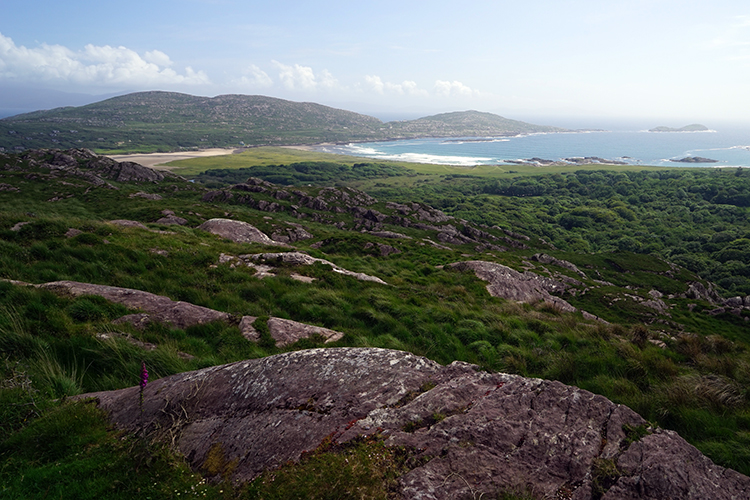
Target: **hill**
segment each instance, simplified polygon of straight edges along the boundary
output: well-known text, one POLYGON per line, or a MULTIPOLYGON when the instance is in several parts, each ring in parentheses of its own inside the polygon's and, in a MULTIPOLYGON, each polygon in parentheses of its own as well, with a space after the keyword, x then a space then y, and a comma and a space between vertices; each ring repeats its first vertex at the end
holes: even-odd
POLYGON ((707 131, 710 129, 704 125, 700 124, 693 124, 678 128, 674 128, 665 126, 659 126, 649 130, 649 132, 694 132, 707 131))
MULTIPOLYGON (((673 218, 661 220, 625 205, 630 196, 656 194, 654 186, 676 190, 674 176, 647 175, 612 179, 598 172, 478 186, 465 177, 427 178, 407 169, 375 164, 296 164, 257 175, 278 175, 282 186, 254 176, 224 184, 218 172, 205 185, 75 149, 0 155, 0 468, 3 497, 93 498, 176 497, 200 492, 216 498, 314 498, 315 490, 345 495, 371 484, 383 499, 399 485, 437 485, 513 499, 550 497, 605 498, 608 491, 639 491, 632 481, 660 479, 665 461, 649 453, 666 441, 679 444, 674 478, 684 478, 680 463, 729 478, 671 432, 676 432, 720 466, 750 473, 750 407, 746 388, 750 382, 749 296, 722 297, 701 272, 684 268, 703 250, 715 253, 730 271, 744 268, 746 237, 747 206, 697 200, 698 193, 674 193, 702 212, 685 230, 715 231, 704 239, 673 230, 687 211, 676 205, 673 218), (266 454, 288 439, 297 447, 245 488, 232 482, 252 455, 230 430, 242 419, 266 454), (70 402, 70 396, 106 391, 122 400, 114 406, 131 420, 124 430, 113 429, 107 415, 93 404, 70 402), (594 254, 594 232, 642 217, 647 223, 618 247, 616 235, 607 233, 594 254), (342 357, 345 378, 327 370, 328 347, 396 349, 417 355, 366 349, 342 357), (640 237, 677 248, 680 237, 689 243, 676 262, 636 247, 640 237), (527 471, 531 491, 515 491, 503 477, 506 455, 527 471), (554 421, 579 425, 573 434, 523 426, 545 413, 554 421), (280 420, 252 420, 265 410, 293 423, 306 441, 270 429, 280 420), (253 375, 247 385, 230 385, 250 371, 277 380, 290 397, 253 375), (351 386, 350 399, 323 384, 323 376, 351 386), (462 456, 481 457, 488 474, 473 473, 462 456), (406 178, 421 188, 398 191, 386 183, 406 178), (343 184, 343 180, 383 184, 366 192, 343 184), (533 475, 542 461, 570 476, 548 469, 548 481, 533 475), (384 398, 368 400, 367 384, 385 387, 384 398), (631 188, 618 204, 608 184, 631 188), (625 404, 642 417, 614 420, 625 404), (575 248, 592 239, 587 251, 560 251, 554 243, 575 248), (539 205, 508 204, 514 194, 539 205), (400 360, 408 360, 422 375, 412 377, 400 360), (662 224, 669 239, 648 235, 662 224), (217 415, 212 394, 229 410, 217 415), (518 421, 499 417, 501 408, 517 415, 518 421), (172 386, 179 399, 158 390, 172 386), (249 398, 257 392, 271 395, 266 400, 249 398), (137 384, 146 378, 143 400, 137 384), (232 396, 219 397, 212 385, 232 396), (337 440, 347 430, 352 441, 337 440)), ((744 176, 726 172, 707 179, 706 192, 748 184, 744 176)), ((677 491, 688 492, 694 484, 687 481, 677 491)))
POLYGON ((307 144, 379 140, 434 136, 457 137, 484 135, 510 135, 532 132, 557 131, 562 129, 532 125, 490 114, 472 111, 444 114, 417 120, 383 123, 376 118, 312 103, 302 103, 262 96, 226 95, 209 98, 169 92, 141 92, 113 98, 85 106, 61 108, 18 115, 0 120, 0 147, 9 150, 54 147, 62 148, 83 147, 104 151, 165 151, 217 147, 239 148, 245 146, 307 144))

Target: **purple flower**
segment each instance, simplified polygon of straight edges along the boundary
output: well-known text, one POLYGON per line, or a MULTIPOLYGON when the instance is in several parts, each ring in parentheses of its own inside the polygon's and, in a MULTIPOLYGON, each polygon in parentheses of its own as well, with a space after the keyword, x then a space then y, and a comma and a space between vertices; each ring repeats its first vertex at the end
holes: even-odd
POLYGON ((142 362, 142 367, 140 379, 140 385, 141 391, 145 388, 148 382, 148 372, 146 368, 145 362, 142 362))

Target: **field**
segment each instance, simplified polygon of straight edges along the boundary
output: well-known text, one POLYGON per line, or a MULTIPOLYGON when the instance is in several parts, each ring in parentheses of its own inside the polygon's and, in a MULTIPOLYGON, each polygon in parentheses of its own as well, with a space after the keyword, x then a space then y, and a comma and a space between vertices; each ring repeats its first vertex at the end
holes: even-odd
MULTIPOLYGON (((70 396, 137 385, 142 362, 153 379, 193 369, 323 345, 316 337, 279 349, 266 334, 256 343, 243 338, 236 324, 218 322, 184 329, 153 323, 143 330, 112 321, 131 311, 97 297, 69 298, 7 280, 31 283, 71 280, 139 289, 241 316, 258 316, 260 328, 272 316, 334 329, 346 335, 333 346, 373 346, 407 350, 445 364, 460 359, 487 369, 557 380, 595 392, 631 407, 656 425, 675 430, 719 464, 750 474, 750 340, 747 307, 736 314, 705 298, 686 295, 696 282, 727 298, 750 295, 750 177, 745 172, 653 167, 511 167, 458 168, 365 160, 284 148, 253 148, 243 154, 172 162, 175 172, 196 182, 173 178, 150 184, 109 181, 115 189, 93 186, 81 176, 58 177, 52 169, 5 154, 0 163, 0 449, 0 495, 4 498, 171 498, 206 495, 215 498, 285 498, 310 496, 310 485, 339 483, 342 498, 361 485, 371 498, 387 498, 386 486, 407 468, 399 453, 372 439, 348 448, 322 448, 299 464, 290 464, 243 487, 223 479, 221 467, 191 472, 173 447, 112 429, 93 405, 68 402, 70 396), (314 237, 293 242, 295 248, 350 270, 381 277, 388 286, 336 274, 324 265, 295 268, 280 266, 275 277, 259 278, 252 268, 219 263, 220 256, 263 252, 278 248, 234 243, 194 228, 213 216, 247 221, 268 235, 299 223, 314 237), (607 320, 607 324, 542 303, 521 304, 488 295, 485 282, 446 265, 471 259, 481 259, 579 282, 563 297, 574 306, 607 320), (421 227, 384 222, 382 228, 410 237, 385 242, 399 252, 383 255, 378 249, 383 239, 364 231, 366 221, 333 197, 328 211, 306 207, 279 193, 297 191, 313 199, 347 186, 356 186, 378 199, 367 208, 395 220, 397 203, 436 207, 455 219, 421 227), (229 190, 231 173, 287 181, 241 198, 243 191, 229 190), (481 231, 496 238, 496 248, 469 242, 435 244, 448 224, 464 235, 481 231), (188 221, 180 226, 157 223, 167 209, 188 221), (116 218, 140 221, 148 228, 125 228, 108 223, 116 218), (658 295, 666 307, 660 311, 645 303, 658 295), (541 265, 534 255, 554 256, 558 263, 541 265), (500 249, 511 233, 518 246, 500 249), (257 208, 260 201, 280 206, 272 211, 257 208), (307 283, 291 278, 294 272, 315 280, 307 283), (284 477, 284 490, 273 478, 284 477), (150 200, 138 194, 160 195, 150 200)), ((509 492, 500 498, 529 498, 524 492, 509 492)))

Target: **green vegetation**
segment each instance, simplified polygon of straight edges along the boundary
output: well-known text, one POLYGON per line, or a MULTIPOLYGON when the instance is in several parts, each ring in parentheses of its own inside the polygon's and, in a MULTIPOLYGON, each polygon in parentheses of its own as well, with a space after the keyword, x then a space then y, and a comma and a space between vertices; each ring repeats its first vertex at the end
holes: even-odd
POLYGON ((357 180, 408 175, 414 172, 405 168, 389 164, 357 163, 350 166, 341 163, 327 162, 299 162, 288 165, 279 165, 257 166, 235 169, 214 169, 203 172, 195 177, 195 181, 209 186, 222 187, 245 182, 248 177, 258 177, 273 183, 283 185, 328 185, 357 180))
MULTIPOLYGON (((387 497, 389 484, 412 465, 407 450, 387 449, 377 437, 344 447, 326 444, 300 462, 266 473, 244 489, 222 482, 208 485, 200 475, 220 476, 232 467, 217 448, 205 471, 190 472, 172 448, 113 430, 93 405, 67 402, 67 396, 137 385, 142 360, 153 379, 208 366, 321 345, 318 338, 276 349, 264 325, 269 317, 287 318, 345 332, 338 345, 400 348, 445 363, 461 359, 488 369, 563 381, 626 404, 657 425, 675 430, 718 463, 750 474, 750 340, 744 315, 705 313, 715 307, 703 298, 683 298, 689 283, 714 279, 724 294, 747 294, 748 196, 750 185, 745 171, 579 171, 502 179, 450 174, 416 175, 397 166, 312 163, 274 161, 249 168, 239 176, 281 177, 295 184, 358 184, 380 200, 369 208, 393 215, 386 201, 428 203, 462 219, 486 225, 481 229, 501 239, 510 231, 527 235, 526 248, 480 249, 471 244, 451 245, 449 250, 424 243, 423 238, 436 239, 436 229, 385 225, 412 238, 386 241, 401 253, 383 256, 371 245, 385 241, 354 228, 354 215, 343 208, 314 223, 316 210, 262 212, 237 201, 202 201, 206 187, 176 179, 143 186, 113 182, 118 189, 95 188, 80 178, 54 177, 48 167, 18 164, 12 156, 3 156, 0 167, 0 278, 35 283, 65 279, 140 289, 239 315, 258 316, 259 343, 247 342, 235 325, 217 323, 182 329, 152 323, 143 331, 112 321, 130 311, 96 297, 67 298, 16 283, 0 281, 0 485, 2 498, 101 498, 203 496, 218 498, 301 498, 312 485, 339 483, 341 496, 387 497), (300 222, 315 238, 294 243, 295 247, 347 269, 381 277, 388 286, 343 276, 322 265, 277 269, 277 276, 259 279, 251 268, 219 263, 219 256, 268 251, 270 247, 237 244, 191 228, 214 216, 248 221, 267 234, 300 222), (577 280, 565 300, 612 323, 606 324, 544 304, 520 304, 491 297, 476 276, 443 265, 470 259, 491 260, 520 270, 534 262, 536 271, 577 280), (543 266, 531 258, 540 251, 576 265, 585 275, 554 263, 543 266), (188 226, 165 226, 155 223, 165 208, 188 220, 188 226), (655 290, 668 307, 663 313, 643 304, 655 290), (105 222, 114 219, 138 220, 150 229, 125 228, 105 222), (292 271, 316 279, 309 284, 290 278, 292 271), (161 195, 161 201, 130 196, 139 192, 161 195), (76 236, 65 235, 71 227, 82 232, 76 236)), ((602 461, 596 476, 603 490, 618 471, 602 461)), ((220 184, 233 173, 206 173, 207 182, 220 184)), ((292 204, 266 193, 252 193, 257 199, 292 204)), ((312 197, 322 193, 320 186, 296 187, 312 197)), ((628 438, 638 441, 648 429, 630 428, 628 438)), ((507 492, 497 498, 533 498, 532 494, 507 492)), ((469 226, 453 219, 457 231, 469 226)))
POLYGON ((452 113, 408 121, 384 123, 373 117, 311 103, 302 103, 262 96, 224 95, 212 98, 165 92, 140 92, 117 97, 85 106, 60 108, 24 114, 0 120, 0 146, 6 150, 40 148, 65 148, 84 147, 111 154, 126 152, 158 152, 217 147, 226 148, 266 145, 315 144, 327 142, 363 141, 432 136, 448 136, 513 135, 524 132, 550 132, 563 130, 552 127, 537 126, 487 113, 470 112, 452 113))

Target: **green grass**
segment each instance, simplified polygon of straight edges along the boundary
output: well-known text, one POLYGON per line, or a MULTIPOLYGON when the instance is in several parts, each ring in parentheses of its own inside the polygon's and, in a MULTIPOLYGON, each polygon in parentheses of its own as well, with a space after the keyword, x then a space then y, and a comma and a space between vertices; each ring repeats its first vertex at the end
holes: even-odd
MULTIPOLYGON (((306 162, 333 162, 351 166, 356 163, 371 162, 368 158, 319 152, 293 147, 277 147, 264 146, 249 149, 235 155, 196 158, 172 161, 165 164, 174 173, 190 178, 211 169, 232 169, 306 162)), ((563 165, 540 167, 507 164, 497 165, 485 165, 469 167, 395 161, 377 161, 380 163, 407 168, 420 174, 433 176, 464 175, 474 178, 508 178, 567 173, 578 171, 599 171, 606 167, 599 165, 563 165)), ((674 170, 679 172, 680 167, 657 167, 634 165, 610 165, 606 169, 616 172, 630 172, 674 170)), ((370 180, 357 183, 360 187, 366 190, 381 181, 370 180)))
MULTIPOLYGON (((602 224, 627 223, 629 214, 616 200, 595 201, 584 217, 593 228, 564 229, 556 218, 575 209, 577 197, 510 197, 471 191, 482 187, 460 178, 391 177, 386 180, 410 188, 379 187, 380 193, 396 193, 395 200, 431 202, 452 213, 531 235, 528 248, 478 253, 472 244, 442 250, 423 243, 422 237, 435 238, 435 230, 386 226, 413 239, 388 241, 402 253, 383 257, 365 245, 382 241, 372 235, 311 221, 315 212, 301 209, 306 219, 295 218, 288 212, 264 213, 240 204, 202 202, 203 188, 176 180, 157 185, 118 184, 119 190, 93 189, 25 178, 25 172, 2 170, 0 181, 21 187, 21 195, 0 191, 0 278, 37 283, 66 279, 140 289, 239 315, 257 316, 261 342, 248 342, 233 324, 214 323, 180 330, 156 323, 141 331, 111 322, 129 310, 96 297, 63 298, 46 291, 0 281, 0 481, 9 497, 120 498, 110 485, 122 486, 128 496, 174 497, 198 491, 225 498, 291 496, 312 484, 341 481, 337 494, 344 498, 359 486, 377 498, 407 466, 406 451, 385 449, 379 441, 328 449, 262 477, 246 491, 223 484, 208 486, 169 449, 145 444, 112 428, 90 405, 67 404, 63 399, 76 394, 134 386, 144 360, 153 379, 199 368, 321 345, 314 338, 277 350, 264 325, 273 316, 331 328, 346 334, 336 345, 401 348, 446 364, 461 359, 486 369, 557 380, 587 389, 633 408, 650 421, 678 432, 719 464, 750 474, 750 405, 746 388, 750 385, 750 341, 745 320, 729 313, 708 316, 709 302, 667 296, 684 292, 688 281, 698 280, 695 273, 669 264, 665 256, 617 249, 592 253, 574 249, 577 244, 609 246, 602 224), (483 283, 472 274, 439 267, 460 260, 487 259, 522 270, 540 250, 576 264, 588 277, 555 265, 538 265, 535 271, 561 274, 580 281, 577 294, 564 296, 571 303, 615 323, 609 326, 542 304, 521 304, 490 297, 483 283), (218 264, 219 256, 279 250, 258 245, 240 245, 194 229, 203 219, 228 216, 249 222, 268 234, 299 222, 316 237, 294 244, 297 248, 347 269, 384 278, 388 285, 360 281, 331 272, 327 265, 278 269, 278 277, 259 279, 250 268, 218 264), (645 300, 652 289, 660 290, 670 307, 666 316, 644 306, 634 296, 645 300), (187 227, 154 224, 166 208, 189 220, 187 227), (143 222, 151 229, 123 228, 105 222, 116 218, 143 222), (140 190, 162 194, 160 202, 128 197, 140 190), (290 279, 291 271, 316 279, 310 284, 290 279), (542 244, 540 238, 560 244, 561 251, 542 244), (10 230, 17 222, 30 222, 18 231, 10 230), (66 238, 69 227, 84 233, 66 238), (133 341, 155 344, 152 351, 133 341), (62 193, 74 197, 46 201, 62 193), (53 479, 66 476, 59 487, 53 479)), ((744 244, 743 207, 713 203, 716 218, 694 226, 709 236, 684 242, 699 257, 697 242, 712 253, 744 244)), ((274 164, 303 161, 296 150, 267 150, 267 161, 274 164)), ((641 205, 629 204, 638 219, 652 221, 641 205)), ((707 177, 710 182, 742 183, 733 176, 707 177)), ((692 214, 712 213, 695 197, 692 214)), ((350 213, 327 214, 353 227, 350 213)), ((374 209, 389 213, 385 201, 393 198, 381 196, 374 209)), ((505 492, 498 498, 527 498, 524 492, 505 492)), ((542 183, 566 183, 573 180, 544 178, 542 183)), ((657 218, 665 233, 670 219, 657 218)), ((319 187, 299 188, 316 195, 319 187)), ((260 147, 245 154, 266 154, 260 147)), ((484 229, 502 237, 502 230, 484 229)), ((681 245, 667 238, 665 245, 681 245)))

